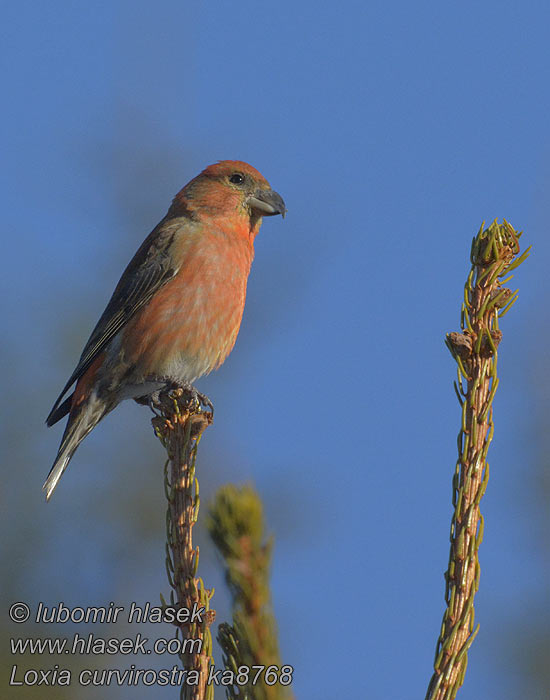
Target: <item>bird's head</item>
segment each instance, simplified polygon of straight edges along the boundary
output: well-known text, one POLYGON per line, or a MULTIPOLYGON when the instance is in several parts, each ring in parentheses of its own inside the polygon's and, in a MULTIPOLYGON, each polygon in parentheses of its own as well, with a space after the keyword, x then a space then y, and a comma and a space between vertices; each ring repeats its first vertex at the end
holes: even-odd
POLYGON ((286 210, 282 197, 271 188, 267 180, 253 167, 243 161, 221 161, 208 167, 186 185, 176 197, 172 208, 177 210, 183 207, 191 217, 202 219, 222 219, 227 222, 231 222, 240 227, 246 226, 247 231, 254 236, 258 231, 262 217, 280 214, 284 217, 286 210))

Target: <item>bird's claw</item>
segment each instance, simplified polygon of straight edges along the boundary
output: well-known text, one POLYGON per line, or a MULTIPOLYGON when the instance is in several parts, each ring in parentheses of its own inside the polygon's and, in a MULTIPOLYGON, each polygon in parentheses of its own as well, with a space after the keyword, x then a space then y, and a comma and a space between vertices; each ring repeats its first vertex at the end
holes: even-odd
POLYGON ((161 413, 159 409, 160 405, 161 405, 160 400, 160 396, 159 392, 154 392, 149 394, 147 398, 147 404, 156 417, 161 417, 161 413))
POLYGON ((205 408, 209 408, 213 416, 214 411, 214 407, 212 403, 208 397, 204 394, 200 392, 193 386, 190 386, 185 388, 189 393, 191 395, 191 399, 195 402, 198 409, 205 408))
POLYGON ((181 391, 187 394, 186 399, 191 403, 195 404, 196 409, 201 409, 202 407, 210 409, 213 416, 214 410, 214 406, 208 397, 204 394, 200 392, 192 385, 186 385, 182 386, 174 384, 168 391, 168 396, 173 400, 178 400, 181 396, 181 391))
POLYGON ((212 403, 208 397, 204 394, 197 391, 196 392, 196 396, 199 401, 205 408, 209 408, 213 416, 214 412, 214 407, 212 403))
POLYGON ((157 390, 148 395, 134 399, 136 402, 142 405, 147 405, 157 417, 162 417, 162 407, 161 394, 164 393, 171 401, 177 401, 181 396, 182 390, 187 393, 188 400, 196 405, 196 409, 209 408, 213 416, 214 410, 214 406, 208 397, 191 385, 183 386, 173 384, 163 390, 157 390))

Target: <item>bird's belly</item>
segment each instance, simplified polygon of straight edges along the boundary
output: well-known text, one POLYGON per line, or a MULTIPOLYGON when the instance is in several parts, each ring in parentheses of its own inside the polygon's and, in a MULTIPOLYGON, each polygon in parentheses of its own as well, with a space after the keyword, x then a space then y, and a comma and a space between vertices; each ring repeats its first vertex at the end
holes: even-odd
POLYGON ((124 362, 135 368, 135 375, 146 381, 158 379, 168 379, 180 384, 193 383, 196 379, 221 365, 233 347, 239 330, 244 306, 245 288, 227 289, 228 294, 220 296, 215 289, 196 288, 189 294, 189 288, 180 291, 177 284, 168 283, 127 325, 123 332, 124 362))

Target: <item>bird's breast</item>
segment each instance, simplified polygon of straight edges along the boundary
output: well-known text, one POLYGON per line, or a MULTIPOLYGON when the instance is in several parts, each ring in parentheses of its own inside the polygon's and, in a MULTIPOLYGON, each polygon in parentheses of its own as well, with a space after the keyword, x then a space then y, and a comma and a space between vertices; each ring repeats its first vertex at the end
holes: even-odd
POLYGON ((144 377, 161 376, 180 382, 191 382, 221 365, 233 347, 239 330, 245 303, 247 281, 253 256, 253 250, 250 244, 219 232, 200 237, 187 249, 178 271, 129 322, 123 332, 121 347, 124 353, 124 362, 136 368, 137 374, 144 377))

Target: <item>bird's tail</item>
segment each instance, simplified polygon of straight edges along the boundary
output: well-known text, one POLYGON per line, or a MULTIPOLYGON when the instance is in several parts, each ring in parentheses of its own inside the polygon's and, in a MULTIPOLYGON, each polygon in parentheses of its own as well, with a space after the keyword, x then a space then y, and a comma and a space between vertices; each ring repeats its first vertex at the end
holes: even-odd
POLYGON ((95 391, 90 398, 79 405, 72 407, 67 425, 54 463, 43 486, 46 496, 48 502, 60 479, 67 467, 74 453, 82 441, 109 410, 104 402, 96 398, 95 391))

